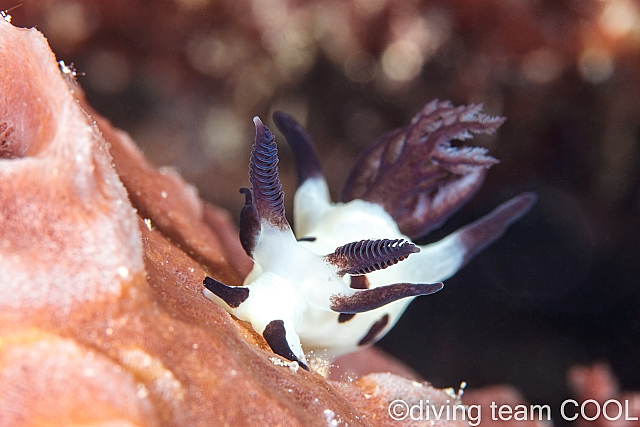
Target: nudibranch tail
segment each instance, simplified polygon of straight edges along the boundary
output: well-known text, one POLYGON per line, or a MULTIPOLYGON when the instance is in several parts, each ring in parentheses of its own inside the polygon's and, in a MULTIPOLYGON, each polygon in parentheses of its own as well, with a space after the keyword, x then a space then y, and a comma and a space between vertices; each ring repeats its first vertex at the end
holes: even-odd
POLYGON ((239 192, 245 195, 245 204, 240 212, 239 233, 240 242, 247 255, 252 256, 260 234, 260 219, 257 210, 252 201, 251 191, 247 188, 242 187, 239 192))
POLYGON ((314 178, 320 178, 324 179, 322 170, 315 147, 309 136, 301 125, 292 116, 280 111, 276 111, 273 115, 273 119, 277 127, 284 135, 295 156, 295 161, 297 168, 298 185, 302 185, 307 179, 314 178))
POLYGON ((454 107, 450 102, 436 100, 426 105, 413 119, 410 126, 389 132, 361 154, 345 185, 342 195, 342 202, 360 199, 379 204, 393 217, 402 233, 415 240, 440 225, 474 194, 482 183, 489 167, 497 163, 496 159, 488 155, 485 148, 455 147, 449 143, 453 140, 464 140, 470 138, 472 133, 492 133, 504 122, 504 118, 494 117, 479 113, 482 105, 475 105, 454 107))
POLYGON ((467 263, 474 256, 488 245, 499 238, 511 224, 528 212, 535 202, 538 197, 533 193, 527 192, 519 195, 505 202, 483 217, 455 232, 459 241, 464 249, 464 255, 461 267, 467 263))
POLYGON ((360 313, 376 309, 390 303, 403 298, 424 295, 429 295, 441 290, 444 286, 442 282, 428 284, 399 283, 365 290, 354 290, 348 294, 331 295, 330 300, 330 307, 332 311, 348 314, 360 313))
POLYGON ((346 274, 357 275, 362 275, 389 267, 407 258, 410 254, 419 252, 421 250, 412 243, 401 239, 379 239, 375 240, 363 240, 356 242, 352 242, 337 248, 333 253, 326 256, 325 259, 330 263, 338 268, 338 273, 341 277, 346 274))
POLYGON ((249 296, 250 290, 243 286, 228 286, 210 277, 206 277, 203 282, 206 289, 207 289, 223 301, 231 308, 238 308, 249 296))
POLYGON ((279 355, 290 361, 295 361, 303 368, 308 371, 310 370, 305 363, 297 357, 290 347, 286 337, 286 331, 283 320, 274 320, 266 325, 262 335, 274 353, 279 355))
POLYGON ((251 156, 250 165, 250 181, 252 185, 254 202, 261 221, 266 221, 271 225, 280 229, 286 229, 290 228, 285 216, 284 201, 284 196, 278 174, 278 159, 276 143, 272 134, 256 115, 254 121, 256 132, 255 142, 251 156))

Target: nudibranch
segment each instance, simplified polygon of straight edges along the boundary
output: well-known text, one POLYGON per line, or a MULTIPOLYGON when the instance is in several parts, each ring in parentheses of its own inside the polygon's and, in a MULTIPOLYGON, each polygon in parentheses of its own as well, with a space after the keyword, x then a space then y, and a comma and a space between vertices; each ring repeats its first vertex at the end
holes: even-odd
POLYGON ((361 154, 343 190, 341 203, 332 203, 313 143, 300 124, 284 113, 276 112, 273 119, 294 152, 299 185, 294 198, 295 235, 285 216, 284 197, 278 174, 278 157, 274 136, 258 117, 254 118, 256 136, 250 162, 250 188, 241 188, 246 200, 240 216, 240 242, 254 262, 254 267, 241 286, 228 286, 210 277, 204 280, 204 295, 238 318, 250 322, 275 353, 308 369, 304 351, 323 351, 330 358, 376 342, 394 325, 414 296, 431 294, 443 288, 442 281, 452 276, 479 251, 502 235, 509 225, 527 212, 536 199, 533 193, 524 193, 499 206, 487 215, 437 242, 422 246, 411 243, 442 223, 476 192, 490 167, 498 162, 485 148, 455 147, 450 141, 469 139, 472 133, 493 133, 505 120, 480 113, 481 105, 455 107, 450 103, 435 100, 427 104, 412 120, 411 125, 388 132, 361 154))

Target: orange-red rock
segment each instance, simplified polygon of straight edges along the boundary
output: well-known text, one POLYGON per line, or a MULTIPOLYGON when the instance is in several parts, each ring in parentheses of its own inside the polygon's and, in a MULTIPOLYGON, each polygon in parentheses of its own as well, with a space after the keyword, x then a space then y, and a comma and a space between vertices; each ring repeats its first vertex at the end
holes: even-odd
MULTIPOLYGON (((262 337, 202 296, 202 280, 208 272, 230 284, 239 283, 250 264, 234 236, 233 226, 224 213, 201 202, 194 190, 173 172, 159 171, 149 165, 126 134, 116 130, 82 104, 79 87, 62 75, 44 38, 35 30, 17 29, 0 19, 0 77, 2 81, 0 111, 4 128, 0 166, 0 426, 85 425, 154 426, 158 425, 327 426, 339 422, 352 426, 385 425, 380 408, 372 408, 363 393, 371 393, 384 401, 387 388, 379 396, 367 380, 343 390, 339 383, 328 383, 318 374, 282 366, 281 359, 270 351, 262 337)), ((403 387, 393 389, 402 396, 403 387)))
POLYGON ((452 392, 448 394, 431 386, 427 383, 408 379, 389 373, 375 373, 360 378, 350 383, 343 383, 337 386, 338 390, 359 409, 362 415, 362 419, 374 426, 384 427, 401 426, 406 427, 430 425, 436 427, 463 427, 468 425, 466 415, 459 399, 452 392), (434 408, 440 415, 436 417, 432 413, 434 408), (430 413, 427 407, 432 408, 430 413))

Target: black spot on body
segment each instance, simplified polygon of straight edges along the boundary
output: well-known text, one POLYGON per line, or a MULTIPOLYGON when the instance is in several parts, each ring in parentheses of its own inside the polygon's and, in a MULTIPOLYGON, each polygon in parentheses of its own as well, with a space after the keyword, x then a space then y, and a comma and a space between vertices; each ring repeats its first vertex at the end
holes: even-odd
POLYGON ((350 276, 350 287, 354 289, 369 289, 370 285, 368 280, 365 275, 362 275, 358 276, 350 276))
MULTIPOLYGON (((365 275, 361 275, 359 276, 350 276, 350 287, 354 289, 369 289, 370 285, 365 275)), ((352 319, 355 315, 355 313, 340 313, 338 317, 338 323, 344 323, 352 319)))
POLYGON ((340 313, 338 317, 338 321, 339 323, 343 323, 348 321, 352 319, 355 315, 356 314, 350 313, 351 314, 344 313, 340 313))
POLYGON ((389 319, 389 315, 385 314, 382 318, 373 324, 365 336, 359 341, 358 345, 361 346, 373 343, 376 339, 376 338, 380 333, 385 328, 388 323, 389 319))
POLYGON ((297 240, 300 241, 313 242, 317 240, 317 238, 315 237, 304 237, 297 240))

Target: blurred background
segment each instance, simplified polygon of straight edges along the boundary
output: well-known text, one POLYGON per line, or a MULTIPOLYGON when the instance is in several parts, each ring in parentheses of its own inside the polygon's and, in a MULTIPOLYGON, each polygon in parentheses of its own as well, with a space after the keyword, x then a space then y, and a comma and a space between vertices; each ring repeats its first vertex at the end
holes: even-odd
MULTIPOLYGON (((237 188, 247 185, 248 161, 253 138, 252 117, 259 114, 270 125, 273 110, 286 110, 305 125, 317 146, 335 200, 359 152, 388 129, 406 125, 425 103, 437 97, 461 104, 482 102, 486 113, 508 117, 496 135, 474 139, 471 143, 489 147, 501 163, 493 167, 481 191, 440 230, 427 236, 423 242, 435 240, 472 221, 521 191, 536 191, 540 199, 531 212, 446 284, 444 292, 415 300, 397 325, 378 345, 405 362, 438 387, 456 386, 463 380, 473 387, 506 382, 520 389, 531 403, 556 405, 571 394, 564 379, 569 366, 601 361, 611 364, 624 390, 640 388, 640 2, 632 0, 158 0, 1 0, 0 10, 23 4, 10 12, 16 26, 35 27, 44 33, 58 59, 73 63, 90 104, 117 126, 129 132, 152 163, 172 166, 197 187, 203 198, 227 209, 236 217, 244 201, 237 188)), ((296 184, 291 153, 280 137, 281 173, 289 216, 296 184)))

